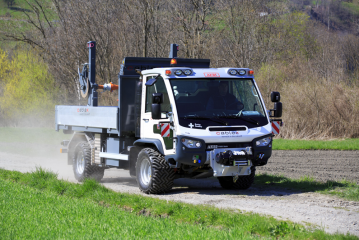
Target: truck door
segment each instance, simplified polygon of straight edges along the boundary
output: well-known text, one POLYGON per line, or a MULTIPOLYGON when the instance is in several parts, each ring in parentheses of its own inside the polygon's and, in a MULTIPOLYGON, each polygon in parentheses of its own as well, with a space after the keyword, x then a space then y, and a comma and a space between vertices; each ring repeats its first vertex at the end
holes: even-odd
MULTIPOLYGON (((172 149, 173 147, 172 132, 169 128, 169 120, 166 116, 166 113, 172 111, 168 94, 163 78, 159 76, 156 83, 152 86, 147 86, 143 83, 143 97, 141 115, 142 113, 141 122, 142 120, 141 129, 141 138, 159 139, 162 140, 165 145, 165 149, 172 149), (163 95, 164 101, 161 105, 161 119, 155 120, 151 118, 152 96, 153 93, 162 93, 163 95)), ((153 77, 155 76, 146 76, 146 81, 153 77)))

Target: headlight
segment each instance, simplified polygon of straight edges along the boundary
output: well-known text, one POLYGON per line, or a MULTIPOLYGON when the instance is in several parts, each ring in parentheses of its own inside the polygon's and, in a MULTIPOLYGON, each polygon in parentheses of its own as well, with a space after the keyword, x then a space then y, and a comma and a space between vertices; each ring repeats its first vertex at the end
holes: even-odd
POLYGON ((245 75, 246 71, 242 69, 243 70, 240 70, 238 71, 239 75, 245 75))
POLYGON ((174 74, 178 76, 181 75, 182 75, 183 71, 182 73, 182 70, 175 70, 174 74))
POLYGON ((192 74, 192 70, 188 69, 187 69, 183 71, 186 76, 187 74, 187 76, 192 74))
POLYGON ((237 70, 233 69, 229 69, 228 72, 228 74, 233 75, 237 75, 237 70))
POLYGON ((201 146, 201 142, 193 140, 183 138, 182 140, 181 140, 184 145, 189 148, 200 148, 201 146))
POLYGON ((263 138, 256 141, 256 146, 262 147, 263 146, 267 146, 271 141, 271 137, 265 137, 267 138, 263 138))

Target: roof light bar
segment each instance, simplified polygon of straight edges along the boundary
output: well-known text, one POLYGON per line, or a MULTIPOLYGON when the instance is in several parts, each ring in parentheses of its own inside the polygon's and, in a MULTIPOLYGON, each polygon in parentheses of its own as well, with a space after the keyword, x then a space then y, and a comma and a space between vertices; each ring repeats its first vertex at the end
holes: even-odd
MULTIPOLYGON (((175 75, 178 76, 184 75, 188 76, 192 74, 193 72, 193 70, 191 69, 174 69, 172 70, 175 75)), ((166 70, 166 75, 169 75, 172 73, 168 74, 167 73, 167 71, 172 71, 170 70, 166 70)))
MULTIPOLYGON (((246 75, 246 70, 244 69, 229 69, 228 72, 228 74, 233 76, 238 75, 242 76, 245 75, 246 75)), ((254 72, 251 70, 249 71, 248 71, 248 75, 252 75, 249 73, 250 71, 254 72)))

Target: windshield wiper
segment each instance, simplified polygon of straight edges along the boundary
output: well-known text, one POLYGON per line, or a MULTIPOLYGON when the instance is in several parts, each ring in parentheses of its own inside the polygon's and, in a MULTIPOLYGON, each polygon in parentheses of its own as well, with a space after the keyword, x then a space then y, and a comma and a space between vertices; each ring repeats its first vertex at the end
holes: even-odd
POLYGON ((213 118, 205 117, 194 115, 192 116, 188 116, 182 117, 180 118, 187 119, 193 119, 206 120, 210 120, 214 122, 220 123, 224 125, 228 126, 228 122, 221 120, 218 118, 213 118))
POLYGON ((249 117, 245 117, 241 115, 240 116, 236 115, 233 115, 229 116, 221 116, 221 118, 236 119, 238 118, 243 120, 254 124, 259 125, 259 122, 258 121, 254 119, 249 117))

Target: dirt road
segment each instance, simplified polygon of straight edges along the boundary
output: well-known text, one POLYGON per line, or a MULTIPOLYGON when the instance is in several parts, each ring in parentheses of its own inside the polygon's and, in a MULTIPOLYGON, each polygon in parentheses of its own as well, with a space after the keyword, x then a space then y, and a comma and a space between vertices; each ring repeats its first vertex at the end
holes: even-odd
MULTIPOLYGON (((163 195, 151 195, 158 198, 195 204, 209 204, 216 207, 238 209, 273 216, 279 219, 286 219, 305 224, 313 224, 331 233, 337 232, 353 234, 359 236, 359 202, 348 201, 313 193, 303 193, 289 189, 277 188, 273 186, 253 186, 245 191, 231 191, 222 189, 215 178, 201 180, 181 179, 175 180, 175 186, 170 193, 163 195)), ((267 166, 258 168, 258 172, 279 173, 289 177, 299 177, 305 175, 312 176, 320 180, 339 180, 344 178, 358 181, 359 171, 359 151, 275 151, 267 166)), ((24 172, 33 171, 37 165, 58 173, 60 178, 75 182, 71 166, 67 165, 66 155, 52 152, 47 157, 41 156, 27 156, 23 154, 0 151, 0 168, 24 172)), ((131 178, 127 171, 114 169, 106 170, 102 184, 116 191, 142 194, 138 189, 135 179, 131 178)))

